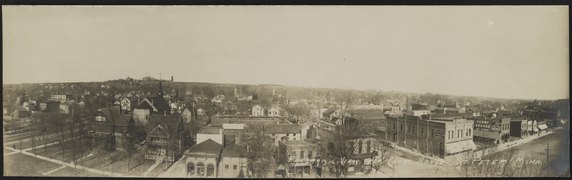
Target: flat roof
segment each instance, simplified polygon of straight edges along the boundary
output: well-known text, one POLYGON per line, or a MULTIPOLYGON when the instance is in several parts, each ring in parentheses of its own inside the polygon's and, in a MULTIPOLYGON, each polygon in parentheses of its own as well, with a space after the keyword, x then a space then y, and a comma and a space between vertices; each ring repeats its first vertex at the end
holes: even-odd
POLYGON ((197 133, 202 134, 219 134, 221 129, 222 128, 214 127, 208 127, 208 126, 203 128, 197 133))

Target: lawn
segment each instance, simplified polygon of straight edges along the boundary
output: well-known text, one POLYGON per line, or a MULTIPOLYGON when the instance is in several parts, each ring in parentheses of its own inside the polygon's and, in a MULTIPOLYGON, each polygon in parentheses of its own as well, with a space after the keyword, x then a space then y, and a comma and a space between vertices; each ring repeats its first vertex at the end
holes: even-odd
POLYGON ((101 174, 92 173, 84 170, 76 169, 71 167, 68 167, 61 169, 45 176, 62 176, 71 177, 69 176, 76 177, 106 177, 105 175, 101 174))
POLYGON ((42 176, 42 173, 44 173, 61 166, 61 165, 43 160, 26 155, 20 154, 16 154, 8 156, 4 156, 4 176, 42 176))
POLYGON ((102 152, 98 154, 95 151, 93 156, 84 159, 77 163, 83 166, 101 170, 123 174, 130 176, 140 176, 150 167, 154 164, 154 160, 148 160, 144 159, 144 152, 139 152, 133 153, 132 156, 131 162, 129 165, 129 171, 128 169, 129 157, 126 152, 117 150, 117 151, 106 153, 107 152, 102 152), (113 163, 110 162, 111 157, 115 157, 113 163))
MULTIPOLYGON (((45 149, 43 145, 37 148, 36 148, 35 152, 36 154, 50 158, 55 159, 66 162, 71 162, 73 158, 72 149, 78 147, 78 139, 73 139, 75 140, 71 140, 64 142, 63 141, 63 148, 66 151, 62 151, 62 146, 58 143, 46 147, 45 149)), ((34 153, 33 149, 27 152, 34 153)), ((79 158, 80 154, 75 155, 79 158)))

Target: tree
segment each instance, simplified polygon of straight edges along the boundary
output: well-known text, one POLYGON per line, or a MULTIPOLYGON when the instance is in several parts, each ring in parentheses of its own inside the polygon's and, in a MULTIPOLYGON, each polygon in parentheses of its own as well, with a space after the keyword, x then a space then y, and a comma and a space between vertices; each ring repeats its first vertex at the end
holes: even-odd
POLYGON ((389 147, 385 146, 383 146, 377 154, 379 156, 374 157, 374 158, 371 162, 371 167, 375 170, 376 174, 380 170, 383 165, 387 164, 387 163, 391 157, 388 150, 389 150, 389 147))
POLYGON ((348 136, 352 130, 346 126, 338 126, 338 130, 332 133, 331 139, 327 142, 325 148, 321 148, 320 153, 321 153, 320 157, 324 158, 328 163, 326 164, 330 171, 334 173, 336 177, 340 177, 346 174, 350 164, 350 158, 353 154, 354 150, 352 145, 348 143, 348 136))
POLYGON ((280 142, 278 146, 276 148, 276 152, 274 158, 275 160, 276 158, 276 164, 279 165, 288 165, 289 158, 288 155, 288 150, 289 152, 288 146, 281 142, 280 142))
POLYGON ((266 177, 270 171, 274 169, 275 163, 274 157, 276 149, 274 145, 274 141, 269 137, 264 135, 262 130, 262 126, 250 126, 245 129, 245 132, 239 135, 240 141, 243 144, 247 147, 247 152, 249 168, 253 173, 255 177, 260 178, 266 177))

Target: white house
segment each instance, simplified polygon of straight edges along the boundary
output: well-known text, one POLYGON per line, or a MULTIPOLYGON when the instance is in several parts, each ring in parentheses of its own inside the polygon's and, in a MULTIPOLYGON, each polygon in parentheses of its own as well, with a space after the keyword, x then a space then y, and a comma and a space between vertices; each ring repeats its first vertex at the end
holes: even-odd
POLYGON ((280 116, 280 108, 275 106, 271 107, 268 111, 268 116, 280 116))
POLYGON ((253 116, 264 116, 264 108, 262 106, 258 105, 254 105, 251 110, 253 116))

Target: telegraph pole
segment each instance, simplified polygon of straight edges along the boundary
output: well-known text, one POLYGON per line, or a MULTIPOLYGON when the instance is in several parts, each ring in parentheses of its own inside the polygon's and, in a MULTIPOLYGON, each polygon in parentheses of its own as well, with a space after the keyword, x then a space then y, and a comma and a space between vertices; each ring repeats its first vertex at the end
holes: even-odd
POLYGON ((549 143, 547 143, 547 148, 545 149, 546 151, 546 175, 549 176, 549 154, 550 150, 549 147, 549 143))

